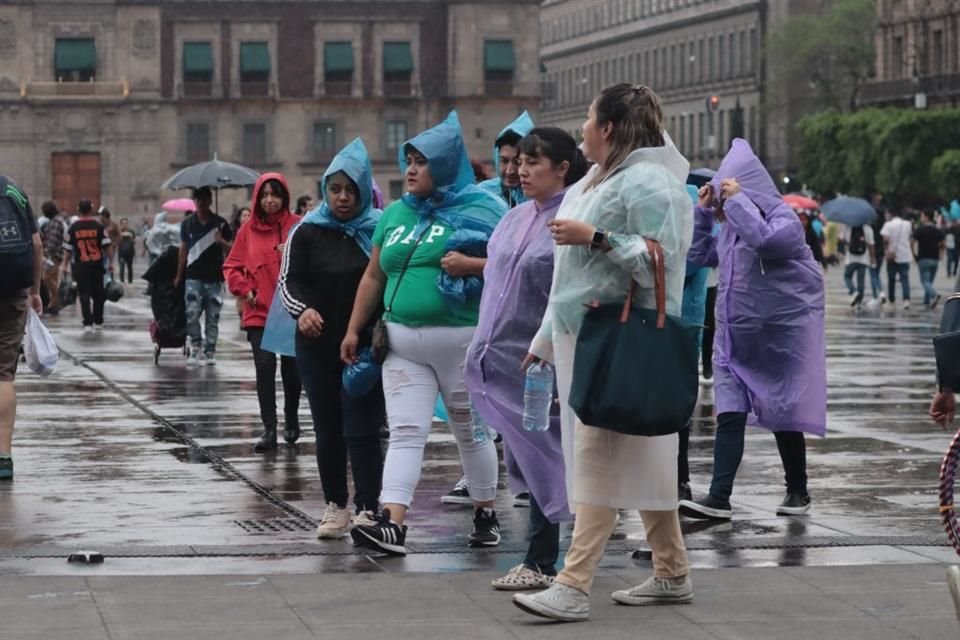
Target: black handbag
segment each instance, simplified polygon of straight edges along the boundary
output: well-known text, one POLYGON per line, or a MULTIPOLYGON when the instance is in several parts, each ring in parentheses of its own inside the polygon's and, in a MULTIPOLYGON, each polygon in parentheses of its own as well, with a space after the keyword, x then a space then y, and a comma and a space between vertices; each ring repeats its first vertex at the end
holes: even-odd
POLYGON ((413 255, 421 240, 432 225, 428 224, 421 232, 407 256, 397 280, 397 284, 384 312, 374 325, 372 332, 371 352, 373 359, 377 364, 381 365, 385 362, 389 349, 386 321, 386 317, 390 312, 399 290, 400 284, 406 272, 413 255))
POLYGON ((632 277, 625 303, 593 303, 585 316, 577 339, 569 404, 583 424, 630 435, 643 436, 659 436, 678 432, 686 425, 693 413, 698 395, 698 327, 665 313, 666 296, 664 256, 660 243, 647 239, 647 245, 655 275, 656 310, 631 307, 637 283, 632 277))

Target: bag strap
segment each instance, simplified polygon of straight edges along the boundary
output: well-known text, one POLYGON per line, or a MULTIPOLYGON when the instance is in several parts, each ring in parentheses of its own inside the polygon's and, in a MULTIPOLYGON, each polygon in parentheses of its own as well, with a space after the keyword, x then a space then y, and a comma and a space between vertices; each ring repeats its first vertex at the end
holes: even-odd
MULTIPOLYGON (((665 261, 662 246, 657 241, 644 237, 650 258, 652 267, 654 271, 656 308, 657 312, 657 329, 665 328, 666 310, 665 261)), ((625 324, 628 320, 637 284, 631 273, 627 297, 620 318, 620 323, 625 324)))
POLYGON ((407 270, 413 255, 427 231, 432 227, 432 221, 425 226, 425 227, 415 241, 411 250, 408 254, 398 277, 396 286, 389 302, 385 309, 385 313, 390 313, 399 289, 400 284, 407 270))

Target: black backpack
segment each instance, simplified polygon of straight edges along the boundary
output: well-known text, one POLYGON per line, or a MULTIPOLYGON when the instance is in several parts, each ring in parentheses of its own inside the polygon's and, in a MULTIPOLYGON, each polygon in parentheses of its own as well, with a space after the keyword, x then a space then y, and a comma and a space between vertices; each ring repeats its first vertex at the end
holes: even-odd
POLYGON ((867 251, 867 246, 863 225, 852 227, 848 251, 852 255, 864 255, 867 251))
POLYGON ((0 286, 0 295, 9 296, 32 286, 34 277, 34 253, 32 237, 32 211, 26 197, 20 189, 4 176, 0 176, 0 272, 3 276, 0 286))

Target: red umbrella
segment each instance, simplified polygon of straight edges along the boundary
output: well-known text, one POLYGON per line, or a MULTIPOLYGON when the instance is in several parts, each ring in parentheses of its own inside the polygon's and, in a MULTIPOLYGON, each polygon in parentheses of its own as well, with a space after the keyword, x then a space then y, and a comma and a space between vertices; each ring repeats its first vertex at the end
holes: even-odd
POLYGON ((182 212, 195 211, 195 204, 193 200, 188 198, 174 198, 163 203, 161 208, 170 211, 182 212))
POLYGON ((783 200, 795 209, 806 209, 815 210, 820 208, 819 203, 812 199, 796 193, 783 195, 783 200))

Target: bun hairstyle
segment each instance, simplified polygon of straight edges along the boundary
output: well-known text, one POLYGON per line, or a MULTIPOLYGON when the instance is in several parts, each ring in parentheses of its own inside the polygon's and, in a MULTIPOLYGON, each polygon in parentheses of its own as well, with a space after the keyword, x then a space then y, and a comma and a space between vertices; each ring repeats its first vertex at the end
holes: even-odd
POLYGON ((619 83, 605 88, 594 101, 597 126, 611 124, 610 152, 588 187, 593 187, 624 161, 630 153, 639 148, 658 147, 665 145, 663 130, 663 113, 660 99, 653 90, 642 84, 634 85, 619 83))
POLYGON ((558 165, 565 161, 570 164, 564 180, 564 186, 569 186, 579 181, 587 173, 588 163, 573 137, 563 130, 556 127, 536 127, 531 132, 519 141, 519 153, 535 158, 548 158, 554 165, 558 165))

